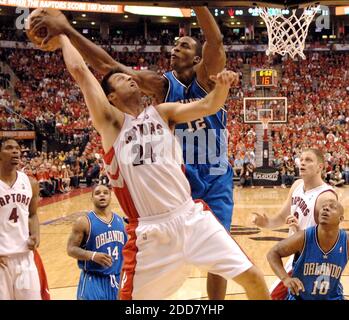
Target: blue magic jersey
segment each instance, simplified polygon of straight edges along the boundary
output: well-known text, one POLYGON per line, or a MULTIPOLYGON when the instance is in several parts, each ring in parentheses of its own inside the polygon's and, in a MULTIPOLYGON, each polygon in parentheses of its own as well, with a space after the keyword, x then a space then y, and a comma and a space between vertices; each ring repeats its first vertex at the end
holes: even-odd
POLYGON ((85 243, 81 247, 86 250, 109 254, 113 258, 113 263, 111 267, 104 267, 92 261, 78 261, 78 267, 84 271, 97 273, 103 275, 116 275, 120 273, 123 259, 122 256, 122 250, 127 238, 124 228, 124 225, 122 220, 117 214, 113 213, 113 217, 110 223, 106 223, 97 216, 95 212, 91 211, 87 215, 90 225, 90 233, 85 243))
MULTIPOLYGON (((180 141, 183 151, 183 156, 185 164, 204 164, 216 166, 220 164, 228 165, 227 154, 227 137, 226 126, 227 118, 226 111, 223 107, 215 114, 191 122, 176 125, 176 134, 180 141), (187 130, 184 134, 184 138, 181 137, 180 129, 187 130)), ((171 70, 163 75, 168 81, 169 85, 166 97, 164 102, 176 102, 187 103, 202 99, 208 94, 200 85, 195 77, 191 84, 187 86, 180 82, 171 70)), ((226 165, 223 172, 215 174, 225 174, 226 170, 226 165)))
POLYGON ((288 300, 295 300, 299 299, 306 300, 344 300, 343 288, 340 282, 340 278, 348 260, 347 253, 347 235, 344 230, 340 230, 339 236, 336 243, 332 249, 326 253, 322 251, 319 244, 317 234, 317 226, 313 226, 305 230, 305 242, 303 250, 301 254, 295 263, 292 276, 298 278, 304 284, 305 292, 300 291, 300 296, 295 296, 289 293, 288 300))

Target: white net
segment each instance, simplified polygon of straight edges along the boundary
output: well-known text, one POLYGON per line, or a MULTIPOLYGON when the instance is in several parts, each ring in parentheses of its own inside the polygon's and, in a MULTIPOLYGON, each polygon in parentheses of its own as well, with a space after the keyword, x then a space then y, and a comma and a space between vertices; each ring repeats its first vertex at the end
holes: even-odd
POLYGON ((268 127, 270 120, 269 118, 261 118, 260 122, 261 120, 263 130, 269 129, 268 128, 268 127))
POLYGON ((263 7, 259 8, 259 12, 267 27, 268 35, 268 48, 266 52, 267 55, 278 53, 281 55, 289 54, 293 59, 297 54, 306 60, 306 58, 303 52, 305 47, 305 42, 310 24, 316 14, 319 5, 315 5, 313 4, 304 9, 300 16, 296 16, 297 10, 292 10, 289 17, 285 16, 283 10, 270 10, 270 8, 263 7))

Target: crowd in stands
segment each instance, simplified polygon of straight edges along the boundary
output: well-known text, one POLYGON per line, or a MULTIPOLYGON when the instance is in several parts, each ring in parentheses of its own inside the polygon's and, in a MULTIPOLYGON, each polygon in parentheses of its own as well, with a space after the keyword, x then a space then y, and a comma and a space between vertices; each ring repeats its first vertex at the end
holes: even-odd
POLYGON ((55 194, 64 193, 68 192, 75 188, 79 188, 82 181, 87 187, 92 186, 92 184, 101 180, 104 184, 108 184, 108 180, 103 180, 105 175, 103 172, 103 163, 100 154, 89 153, 88 146, 82 154, 79 147, 74 148, 67 152, 52 152, 48 153, 42 152, 31 152, 30 149, 23 147, 22 152, 23 156, 21 165, 25 173, 29 176, 35 178, 39 183, 41 197, 49 197, 55 194))
MULTIPOLYGON (((349 64, 349 55, 345 53, 309 53, 305 61, 294 61, 290 59, 281 59, 281 61, 268 61, 265 55, 259 54, 255 55, 248 63, 253 67, 269 67, 280 62, 282 70, 281 81, 278 87, 274 90, 273 95, 278 96, 284 96, 288 98, 288 124, 271 125, 271 140, 274 157, 273 166, 279 168, 283 187, 291 185, 298 176, 299 157, 302 149, 313 147, 321 149, 325 153, 326 165, 326 171, 325 178, 328 183, 338 186, 348 184, 349 136, 349 74, 348 70, 349 64)), ((232 154, 244 158, 247 164, 246 155, 254 151, 255 139, 254 126, 243 123, 243 111, 242 100, 242 99, 231 98, 228 102, 228 128, 231 135, 229 149, 232 154)), ((236 96, 251 96, 254 90, 250 84, 243 84, 236 96)), ((237 60, 234 65, 239 65, 237 60)))
MULTIPOLYGON (((283 187, 290 185, 299 176, 298 169, 300 151, 306 147, 318 147, 326 153, 326 181, 337 186, 349 183, 349 73, 349 53, 329 53, 309 53, 306 61, 295 61, 275 56, 272 60, 263 53, 229 53, 227 67, 239 73, 242 80, 245 63, 252 68, 280 65, 282 72, 280 76, 281 81, 272 94, 288 97, 288 124, 270 126, 273 154, 273 166, 279 168, 283 187)), ((55 150, 49 150, 28 158, 25 168, 40 179, 48 194, 68 190, 79 185, 79 180, 88 180, 88 184, 99 177, 93 176, 92 181, 87 175, 85 159, 89 159, 92 164, 99 164, 99 170, 106 181, 100 159, 95 157, 102 154, 98 136, 93 128, 80 91, 68 73, 64 65, 61 52, 43 52, 35 50, 0 48, 0 56, 12 69, 19 79, 14 88, 18 99, 13 99, 7 90, 0 89, 0 120, 1 128, 16 129, 26 125, 22 117, 34 124, 38 136, 52 145, 51 141, 59 141, 65 145, 64 153, 68 159, 70 150, 75 150, 76 163, 72 163, 66 159, 59 160, 60 153, 55 150), (59 182, 49 184, 52 179, 59 182), (13 114, 9 113, 8 109, 14 110, 13 114), (80 169, 76 169, 78 161, 80 169)), ((242 186, 253 186, 253 173, 256 167, 255 145, 257 138, 255 126, 243 123, 243 97, 255 96, 255 90, 250 82, 241 81, 240 85, 232 90, 226 105, 228 112, 229 150, 230 160, 242 186)), ((137 69, 145 68, 162 72, 169 69, 168 53, 114 52, 110 47, 110 52, 115 59, 137 69)), ((143 103, 151 103, 150 99, 145 99, 143 103)))

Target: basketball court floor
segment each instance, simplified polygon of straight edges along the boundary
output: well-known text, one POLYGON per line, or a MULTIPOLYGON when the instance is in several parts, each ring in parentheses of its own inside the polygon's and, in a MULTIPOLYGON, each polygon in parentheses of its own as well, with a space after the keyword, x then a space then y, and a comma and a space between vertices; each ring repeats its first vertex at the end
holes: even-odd
MULTIPOLYGON (((44 199, 40 202, 39 217, 41 228, 41 242, 39 250, 45 265, 52 299, 59 300, 76 300, 76 289, 79 277, 79 271, 76 260, 68 256, 66 252, 66 246, 72 225, 76 218, 93 208, 90 201, 91 195, 90 189, 79 189, 67 195, 59 196, 53 199, 44 199)), ((245 189, 235 188, 234 193, 235 206, 231 234, 258 267, 263 271, 269 287, 276 279, 266 259, 267 252, 278 241, 286 237, 288 231, 285 226, 274 230, 263 230, 256 227, 251 223, 251 212, 263 212, 270 216, 277 213, 287 196, 289 189, 274 188, 263 188, 245 189)), ((206 275, 193 267, 190 276, 179 291, 170 298, 175 299, 207 299, 206 286, 206 275)), ((345 219, 341 227, 349 231, 349 187, 348 186, 337 189, 342 204, 345 208, 345 219)), ((229 280, 226 299, 236 300, 246 299, 242 288, 233 282, 229 280)), ((345 295, 349 298, 349 271, 347 267, 343 275, 342 280, 345 295)), ((122 216, 119 204, 113 194, 112 199, 112 209, 122 216)))

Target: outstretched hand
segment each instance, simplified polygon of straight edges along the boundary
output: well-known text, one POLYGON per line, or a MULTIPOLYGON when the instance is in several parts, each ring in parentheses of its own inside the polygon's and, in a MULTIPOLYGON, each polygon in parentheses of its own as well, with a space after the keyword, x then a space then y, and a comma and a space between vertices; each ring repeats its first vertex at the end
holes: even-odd
POLYGON ((268 218, 264 213, 262 214, 256 213, 258 212, 253 212, 252 215, 253 215, 252 219, 252 223, 259 227, 263 228, 267 227, 269 219, 268 218))
POLYGON ((223 70, 223 71, 219 73, 216 75, 212 75, 210 76, 210 80, 214 82, 216 85, 220 86, 224 86, 229 88, 238 84, 239 80, 239 75, 233 71, 223 70))
POLYGON ((43 39, 42 46, 45 47, 51 39, 60 34, 64 34, 68 28, 72 28, 71 27, 69 22, 63 13, 57 10, 57 15, 48 14, 47 10, 43 9, 41 13, 30 20, 30 27, 31 31, 35 34, 42 28, 47 28, 47 36, 43 39))

